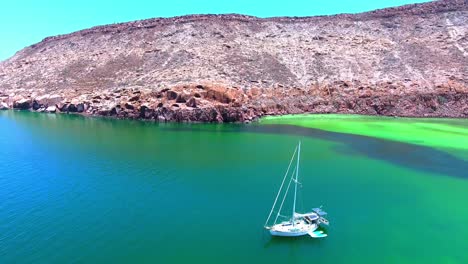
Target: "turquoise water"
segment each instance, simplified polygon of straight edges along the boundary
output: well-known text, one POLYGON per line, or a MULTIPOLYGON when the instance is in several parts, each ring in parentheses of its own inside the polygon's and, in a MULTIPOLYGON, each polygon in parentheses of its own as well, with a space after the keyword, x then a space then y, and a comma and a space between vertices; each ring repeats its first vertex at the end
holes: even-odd
POLYGON ((24 112, 2 111, 0 118, 0 263, 88 263, 92 262, 121 263, 261 263, 468 263, 468 173, 468 162, 461 158, 467 154, 461 148, 455 154, 435 148, 396 141, 287 125, 259 124, 242 125, 186 124, 160 124, 132 121, 98 119, 66 115, 53 115, 24 112), (322 205, 329 213, 330 225, 326 239, 296 238, 272 238, 262 227, 298 139, 302 141, 299 208, 305 210, 322 205))

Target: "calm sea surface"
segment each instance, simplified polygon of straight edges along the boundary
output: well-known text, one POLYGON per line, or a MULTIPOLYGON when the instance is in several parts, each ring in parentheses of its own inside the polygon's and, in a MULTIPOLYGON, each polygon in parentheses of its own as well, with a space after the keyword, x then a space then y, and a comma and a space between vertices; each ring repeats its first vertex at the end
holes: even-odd
MULTIPOLYGON (((162 124, 134 121, 111 120, 65 115, 53 115, 24 112, 2 111, 0 115, 0 263, 353 263, 468 263, 468 169, 467 152, 462 148, 453 153, 430 147, 395 141, 288 125, 260 124, 241 125, 185 124, 162 124), (303 211, 322 205, 329 214, 331 225, 326 231, 329 235, 326 239, 298 238, 273 238, 262 228, 295 146, 300 139, 302 143, 300 180, 302 184, 297 206, 303 211)), ((457 121, 457 126, 468 130, 468 123, 457 121)))

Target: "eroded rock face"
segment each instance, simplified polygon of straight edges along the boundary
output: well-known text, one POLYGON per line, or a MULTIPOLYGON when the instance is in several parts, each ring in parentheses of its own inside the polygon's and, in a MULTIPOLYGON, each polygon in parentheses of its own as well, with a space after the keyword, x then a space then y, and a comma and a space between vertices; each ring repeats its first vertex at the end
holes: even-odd
POLYGON ((55 105, 63 100, 62 96, 55 94, 50 95, 48 94, 43 94, 45 95, 41 95, 34 98, 32 105, 33 110, 44 109, 45 109, 49 106, 55 106, 55 105))
POLYGON ((196 99, 192 97, 193 98, 191 98, 186 102, 186 106, 194 108, 197 107, 196 100, 196 99))
POLYGON ((13 107, 13 108, 22 110, 26 110, 31 108, 31 99, 24 98, 14 102, 13 107))
POLYGON ((166 94, 167 99, 169 100, 173 100, 177 99, 178 95, 176 92, 172 91, 167 91, 166 94))
POLYGON ((65 35, 48 38, 19 52, 13 57, 0 63, 0 97, 9 107, 49 112, 49 107, 55 106, 57 112, 67 112, 123 118, 139 118, 160 121, 247 122, 261 116, 294 113, 352 113, 378 115, 468 117, 468 41, 468 3, 462 0, 447 0, 380 10, 361 14, 298 18, 260 18, 238 15, 189 16, 163 19, 154 19, 97 27, 65 35))

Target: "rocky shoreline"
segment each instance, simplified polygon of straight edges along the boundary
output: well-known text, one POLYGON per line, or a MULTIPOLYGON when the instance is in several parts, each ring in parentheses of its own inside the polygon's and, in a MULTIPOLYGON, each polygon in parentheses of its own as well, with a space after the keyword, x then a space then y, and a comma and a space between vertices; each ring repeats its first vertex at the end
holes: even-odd
POLYGON ((311 90, 295 88, 283 89, 269 89, 253 88, 245 90, 227 87, 217 84, 192 84, 157 90, 132 88, 109 89, 85 93, 42 93, 35 90, 14 90, 0 92, 0 110, 12 109, 51 113, 70 113, 88 116, 99 116, 128 119, 152 120, 158 122, 250 122, 266 115, 277 115, 307 113, 336 113, 393 116, 420 117, 447 117, 468 118, 468 92, 462 87, 455 88, 441 86, 427 93, 415 91, 408 93, 408 88, 393 87, 392 92, 387 94, 389 83, 378 88, 342 82, 333 86, 321 87, 311 90), (343 87, 349 88, 345 93, 343 87))
POLYGON ((285 17, 271 18, 259 18, 241 15, 198 15, 169 18, 158 18, 94 27, 64 35, 49 37, 16 53, 13 57, 0 62, 0 108, 57 113, 75 113, 91 116, 153 120, 161 122, 249 122, 263 116, 304 113, 336 113, 420 117, 468 117, 468 2, 463 0, 442 0, 438 1, 385 9, 359 14, 296 18, 285 17))

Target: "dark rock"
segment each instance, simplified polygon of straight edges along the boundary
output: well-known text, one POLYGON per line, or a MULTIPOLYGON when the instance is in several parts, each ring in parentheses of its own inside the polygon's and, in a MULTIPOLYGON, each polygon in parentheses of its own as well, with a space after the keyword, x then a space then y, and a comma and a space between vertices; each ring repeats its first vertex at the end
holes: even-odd
POLYGON ((175 92, 170 90, 168 92, 167 90, 166 97, 169 100, 175 100, 178 96, 179 95, 175 92))
POLYGON ((182 94, 179 94, 176 99, 176 103, 186 103, 187 99, 186 101, 186 95, 182 94))
POLYGON ((81 113, 85 111, 85 107, 84 103, 78 103, 76 106, 76 112, 81 113))
POLYGON ((139 114, 139 118, 148 118, 147 114, 147 112, 148 114, 150 109, 145 105, 141 105, 143 106, 140 106, 139 114))
POLYGON ((15 109, 26 110, 31 108, 31 99, 21 99, 15 102, 14 101, 13 108, 15 109))
POLYGON ((127 102, 124 106, 126 109, 133 110, 135 107, 131 104, 127 102))
POLYGON ((131 102, 134 102, 139 100, 140 99, 140 95, 136 95, 132 97, 128 100, 131 102))
POLYGON ((72 103, 70 103, 69 105, 68 103, 67 112, 68 112, 75 113, 73 112, 78 112, 78 109, 76 105, 72 103))
POLYGON ((39 110, 37 109, 41 108, 42 104, 41 106, 36 100, 34 100, 32 105, 32 109, 35 110, 39 110))
POLYGON ((188 107, 192 107, 193 108, 197 107, 196 99, 192 97, 192 98, 189 99, 186 104, 188 107))
POLYGON ((56 106, 56 110, 62 112, 66 112, 61 110, 65 107, 64 106, 66 105, 61 102, 58 103, 54 106, 56 106))
POLYGON ((98 112, 99 115, 104 116, 108 116, 110 114, 110 110, 108 109, 99 109, 98 112))
POLYGON ((113 116, 117 115, 120 111, 119 112, 119 108, 115 107, 114 107, 110 110, 109 114, 113 116))

